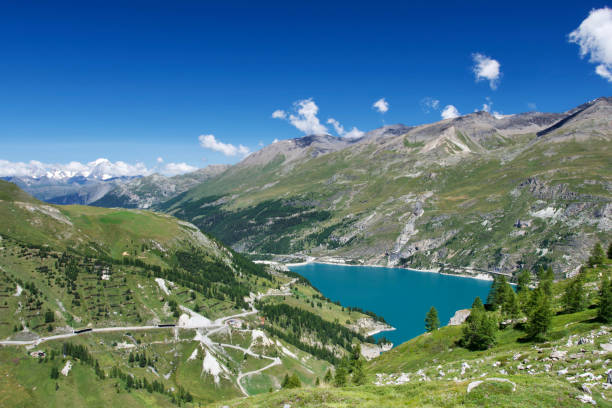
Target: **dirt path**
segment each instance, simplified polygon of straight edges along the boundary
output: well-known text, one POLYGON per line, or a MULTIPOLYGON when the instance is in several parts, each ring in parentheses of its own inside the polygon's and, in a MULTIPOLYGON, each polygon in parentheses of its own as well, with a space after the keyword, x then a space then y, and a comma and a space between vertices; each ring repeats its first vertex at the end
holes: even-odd
MULTIPOLYGON (((272 361, 268 365, 259 369, 243 373, 239 372, 236 382, 239 389, 245 396, 249 396, 248 391, 242 386, 241 380, 246 377, 260 373, 274 366, 282 364, 280 358, 262 355, 259 355, 251 351, 252 344, 247 348, 230 344, 214 342, 208 337, 226 328, 225 322, 230 319, 248 316, 259 312, 254 306, 254 301, 269 296, 291 296, 290 286, 295 283, 298 279, 294 279, 281 286, 280 290, 276 289, 269 289, 267 293, 258 295, 249 304, 251 310, 236 314, 219 318, 212 322, 195 327, 193 326, 186 327, 176 326, 126 326, 94 328, 88 331, 81 333, 74 332, 51 336, 43 337, 33 340, 26 340, 22 341, 14 340, 1 340, 0 345, 7 346, 36 346, 45 342, 50 341, 69 338, 82 334, 95 333, 102 333, 126 331, 157 330, 196 330, 200 331, 201 336, 200 343, 206 346, 218 347, 222 348, 226 347, 235 349, 256 358, 266 359, 272 361)), ((253 330, 244 330, 252 333, 253 330)))

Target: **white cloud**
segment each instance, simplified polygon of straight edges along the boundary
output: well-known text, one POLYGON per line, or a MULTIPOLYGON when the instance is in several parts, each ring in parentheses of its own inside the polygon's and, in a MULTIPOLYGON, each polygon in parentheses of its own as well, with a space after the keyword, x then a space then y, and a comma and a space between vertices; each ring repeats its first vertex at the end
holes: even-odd
POLYGON ((285 119, 286 117, 286 112, 282 110, 278 109, 280 110, 275 110, 272 114, 272 118, 281 119, 285 119))
POLYGON ((422 99, 420 103, 424 112, 429 113, 433 110, 438 110, 440 107, 440 101, 431 97, 426 97, 422 99))
POLYGON ((441 117, 444 119, 450 119, 458 117, 460 114, 456 107, 452 105, 446 105, 442 112, 441 113, 441 117))
POLYGON ((365 133, 357 128, 355 127, 353 127, 350 131, 345 133, 343 136, 345 138, 350 139, 354 139, 362 137, 365 133))
POLYGON ((589 61, 593 63, 598 64, 595 70, 596 73, 612 83, 612 9, 605 7, 604 8, 592 10, 587 18, 582 22, 578 28, 569 34, 569 41, 580 45, 580 54, 583 59, 587 54, 591 55, 589 61))
POLYGON ((537 106, 536 103, 532 102, 528 102, 527 105, 527 106, 531 111, 535 111, 537 110, 537 106))
POLYGON ((382 98, 378 100, 371 106, 379 112, 384 114, 385 113, 389 110, 389 105, 385 98, 382 98))
POLYGON ((114 177, 147 175, 153 173, 142 163, 129 164, 122 161, 112 162, 105 158, 101 158, 85 164, 75 161, 70 162, 66 164, 48 164, 33 160, 29 162, 12 162, 5 160, 0 160, 0 177, 31 177, 38 178, 45 177, 61 179, 79 176, 96 178, 105 180, 114 177))
POLYGON ((612 73, 608 68, 608 67, 602 64, 601 64, 596 67, 596 68, 595 72, 599 75, 611 82, 612 82, 612 73))
POLYGON ((272 115, 273 118, 286 120, 299 130, 307 135, 316 134, 327 134, 327 128, 321 124, 317 116, 318 110, 319 109, 315 102, 310 98, 294 102, 294 109, 295 113, 287 115, 286 111, 280 110, 274 111, 272 115))
POLYGON ((272 144, 278 143, 279 141, 278 137, 277 139, 276 137, 272 142, 272 144))
POLYGON ((484 55, 479 53, 476 53, 472 55, 474 63, 473 70, 476 77, 476 81, 484 80, 488 80, 490 85, 491 89, 496 89, 501 74, 500 69, 500 63, 496 60, 484 55))
POLYGON ((289 118, 290 123, 298 129, 308 135, 311 134, 327 134, 327 128, 319 122, 317 115, 318 111, 318 107, 312 99, 307 99, 305 100, 299 101, 294 104, 297 110, 297 115, 291 114, 289 118))
POLYGON ((164 161, 162 157, 159 157, 156 159, 157 163, 163 163, 164 161))
POLYGON ((483 105, 481 110, 492 114, 496 119, 500 119, 504 117, 504 115, 496 111, 492 111, 493 102, 492 101, 489 97, 486 97, 486 101, 483 105))
POLYGON ((199 167, 191 166, 186 163, 182 162, 180 163, 168 163, 163 167, 162 172, 164 174, 170 176, 192 172, 197 170, 199 167))
POLYGON ((350 131, 346 132, 344 128, 337 120, 333 118, 328 118, 327 123, 332 125, 339 136, 350 139, 358 138, 363 136, 364 132, 355 127, 353 127, 350 131))
POLYGON ((489 112, 491 111, 491 106, 492 108, 493 103, 489 97, 486 97, 486 101, 484 104, 483 102, 482 111, 489 112))
POLYGON ((206 135, 200 135, 199 138, 200 144, 203 148, 208 149, 219 152, 227 156, 233 156, 240 155, 245 156, 250 153, 250 149, 242 145, 236 146, 232 144, 226 143, 221 142, 216 139, 214 135, 210 134, 206 135))
POLYGON ((336 120, 332 118, 329 118, 327 121, 328 124, 331 124, 338 135, 341 136, 345 133, 343 126, 336 120))

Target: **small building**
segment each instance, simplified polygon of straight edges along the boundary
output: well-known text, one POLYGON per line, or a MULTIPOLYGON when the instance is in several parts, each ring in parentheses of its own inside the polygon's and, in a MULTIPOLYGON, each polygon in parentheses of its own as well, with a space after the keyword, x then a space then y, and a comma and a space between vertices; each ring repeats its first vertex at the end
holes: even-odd
POLYGON ((34 358, 45 358, 46 356, 45 352, 41 350, 36 350, 38 351, 34 351, 30 352, 30 356, 34 358))

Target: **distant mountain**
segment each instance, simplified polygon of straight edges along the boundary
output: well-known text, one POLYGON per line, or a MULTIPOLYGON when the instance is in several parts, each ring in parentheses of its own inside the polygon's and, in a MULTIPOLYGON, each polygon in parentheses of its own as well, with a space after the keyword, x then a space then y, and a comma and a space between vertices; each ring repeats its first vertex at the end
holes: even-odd
POLYGON ((581 264, 596 239, 608 239, 612 231, 612 126, 612 98, 600 98, 563 113, 532 112, 496 117, 484 111, 416 127, 388 126, 369 132, 358 140, 347 140, 326 135, 281 141, 265 147, 223 173, 156 207, 193 222, 240 251, 268 254, 330 257, 386 265, 400 265, 416 268, 472 268, 513 272, 523 268, 551 264, 558 274, 571 272, 581 264))
POLYGON ((121 177, 108 177, 103 167, 96 166, 87 176, 81 175, 74 175, 61 171, 57 171, 38 177, 2 177, 1 179, 17 184, 20 188, 39 199, 54 204, 73 204, 92 205, 105 207, 148 208, 152 205, 170 198, 210 178, 218 175, 227 169, 229 165, 212 165, 190 173, 169 177, 158 174, 147 176, 121 177))
POLYGON ((157 174, 133 179, 123 183, 115 184, 112 189, 96 200, 88 203, 95 206, 110 207, 139 208, 150 208, 151 206, 167 200, 211 178, 218 176, 229 168, 229 165, 211 165, 190 173, 169 177, 157 174))
POLYGON ((62 176, 59 172, 49 176, 35 177, 3 177, 0 179, 14 183, 25 191, 39 199, 54 204, 89 204, 99 199, 119 185, 134 179, 134 177, 120 177, 103 179, 93 176, 89 177, 81 176, 62 176))

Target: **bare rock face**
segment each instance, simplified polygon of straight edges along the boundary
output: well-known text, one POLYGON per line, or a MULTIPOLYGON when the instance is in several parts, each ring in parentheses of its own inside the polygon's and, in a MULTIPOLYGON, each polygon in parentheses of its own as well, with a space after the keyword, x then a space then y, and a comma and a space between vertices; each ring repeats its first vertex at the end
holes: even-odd
POLYGON ((459 325, 463 324, 469 316, 471 314, 471 310, 469 309, 464 309, 460 310, 457 310, 454 315, 449 321, 448 325, 450 326, 459 325))

